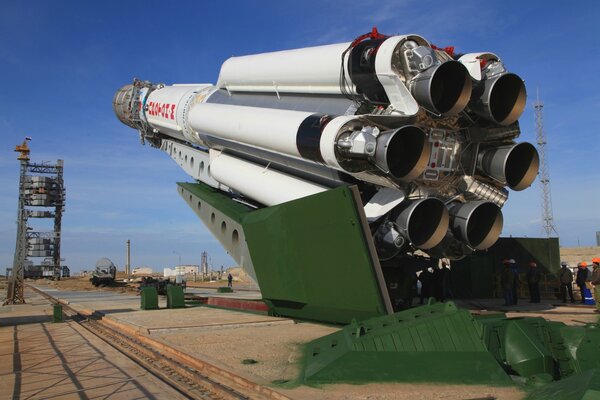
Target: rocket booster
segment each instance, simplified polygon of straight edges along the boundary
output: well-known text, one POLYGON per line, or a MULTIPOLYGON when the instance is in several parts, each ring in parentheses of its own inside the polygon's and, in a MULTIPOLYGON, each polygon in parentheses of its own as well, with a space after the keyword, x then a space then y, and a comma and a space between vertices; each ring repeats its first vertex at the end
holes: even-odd
POLYGON ((194 178, 261 207, 268 206, 307 196, 341 185, 358 184, 379 255, 384 260, 419 248, 433 255, 460 258, 471 251, 488 248, 496 241, 502 229, 502 208, 508 197, 508 189, 522 190, 530 186, 537 174, 539 159, 534 145, 514 142, 520 133, 517 120, 524 108, 526 97, 523 81, 515 74, 508 72, 500 59, 493 53, 454 54, 453 48, 439 49, 418 35, 384 36, 374 31, 351 42, 230 58, 223 64, 216 84, 164 85, 135 80, 117 91, 113 101, 114 111, 121 122, 139 131, 142 140, 167 152, 194 178))

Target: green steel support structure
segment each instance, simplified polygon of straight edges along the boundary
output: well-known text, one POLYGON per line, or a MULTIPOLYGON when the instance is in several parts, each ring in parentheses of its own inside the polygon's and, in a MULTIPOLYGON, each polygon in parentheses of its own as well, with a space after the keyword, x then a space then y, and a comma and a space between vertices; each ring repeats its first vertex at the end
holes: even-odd
POLYGON ((566 398, 581 399, 596 398, 600 384, 600 328, 596 323, 576 328, 538 318, 507 318, 503 313, 475 316, 465 309, 459 309, 452 303, 435 303, 394 313, 357 189, 353 187, 342 187, 275 206, 257 209, 247 206, 204 184, 179 183, 179 193, 231 255, 255 279, 272 314, 300 319, 347 325, 338 331, 307 344, 301 381, 305 384, 383 382, 438 382, 503 385, 519 384, 528 390, 530 399, 541 399, 553 384, 560 393, 571 393, 566 398))

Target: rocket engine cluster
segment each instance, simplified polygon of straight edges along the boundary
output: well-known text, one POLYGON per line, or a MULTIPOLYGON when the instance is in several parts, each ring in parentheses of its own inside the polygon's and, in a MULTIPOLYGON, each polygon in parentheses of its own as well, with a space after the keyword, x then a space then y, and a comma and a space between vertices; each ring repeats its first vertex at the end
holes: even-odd
POLYGON ((508 71, 499 57, 491 52, 456 54, 453 47, 438 48, 419 35, 383 36, 375 29, 351 42, 229 58, 223 64, 216 84, 163 85, 136 80, 118 90, 112 103, 119 121, 139 131, 142 140, 171 154, 192 177, 257 207, 271 206, 343 185, 358 185, 380 260, 412 254, 417 248, 434 257, 458 259, 475 250, 484 250, 495 243, 503 227, 502 209, 510 190, 520 191, 530 186, 538 173, 539 156, 533 144, 515 141, 520 134, 518 120, 526 105, 526 87, 520 77, 508 71))

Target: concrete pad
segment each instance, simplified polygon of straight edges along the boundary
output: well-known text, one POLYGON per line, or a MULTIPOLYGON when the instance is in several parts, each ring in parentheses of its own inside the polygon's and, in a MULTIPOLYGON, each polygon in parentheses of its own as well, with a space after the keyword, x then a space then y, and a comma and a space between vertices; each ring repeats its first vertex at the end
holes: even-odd
POLYGON ((157 379, 135 363, 89 332, 73 322, 57 323, 39 322, 40 319, 50 319, 52 307, 41 297, 27 290, 26 297, 29 304, 0 308, 0 320, 4 324, 0 328, 0 393, 3 398, 54 399, 89 398, 134 399, 151 398, 183 399, 181 395, 157 379), (21 317, 20 323, 8 325, 7 322, 16 320, 21 317), (30 322, 21 319, 30 316, 30 322))
POLYGON ((543 300, 539 303, 530 303, 526 300, 520 300, 517 305, 509 306, 503 306, 503 299, 473 299, 469 300, 456 300, 457 306, 469 309, 473 312, 486 312, 486 311, 506 313, 507 317, 542 317, 550 321, 562 322, 568 325, 583 325, 589 323, 595 323, 599 321, 600 315, 594 312, 595 306, 582 305, 575 303, 558 303, 554 300, 543 300))
POLYGON ((309 323, 297 323, 289 320, 289 324, 265 325, 239 324, 232 328, 222 325, 211 330, 194 329, 176 332, 156 332, 153 337, 181 350, 186 353, 227 369, 239 375, 244 376, 260 384, 268 385, 277 380, 294 380, 298 378, 304 345, 312 340, 337 331, 340 328, 309 323), (251 360, 256 362, 251 364, 244 364, 243 360, 251 360))
POLYGON ((115 322, 124 324, 143 332, 146 331, 151 334, 158 331, 169 331, 194 328, 200 330, 229 328, 250 325, 294 324, 292 320, 283 318, 272 317, 265 315, 256 314, 206 307, 191 307, 193 308, 175 309, 147 310, 107 315, 105 318, 115 322))

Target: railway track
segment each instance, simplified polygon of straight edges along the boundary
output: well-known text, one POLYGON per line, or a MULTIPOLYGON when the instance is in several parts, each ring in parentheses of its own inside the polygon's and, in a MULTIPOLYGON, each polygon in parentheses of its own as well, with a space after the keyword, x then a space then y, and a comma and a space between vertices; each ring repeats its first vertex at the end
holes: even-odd
MULTIPOLYGON (((63 313, 84 328, 95 335, 132 360, 162 381, 170 386, 189 399, 225 400, 258 399, 274 399, 283 400, 289 397, 246 380, 229 372, 224 373, 225 377, 211 372, 211 368, 205 368, 201 371, 181 357, 160 350, 145 338, 133 336, 103 322, 101 316, 84 316, 72 308, 33 286, 27 286, 54 304, 61 304, 63 308, 63 313), (239 383, 238 385, 224 384, 222 380, 239 383)), ((164 350, 165 346, 159 346, 164 350)))

